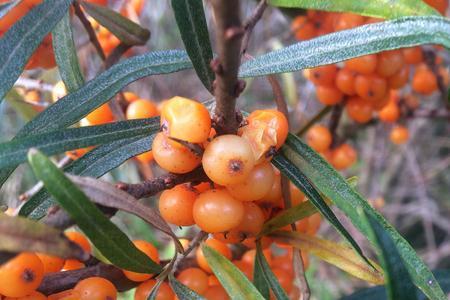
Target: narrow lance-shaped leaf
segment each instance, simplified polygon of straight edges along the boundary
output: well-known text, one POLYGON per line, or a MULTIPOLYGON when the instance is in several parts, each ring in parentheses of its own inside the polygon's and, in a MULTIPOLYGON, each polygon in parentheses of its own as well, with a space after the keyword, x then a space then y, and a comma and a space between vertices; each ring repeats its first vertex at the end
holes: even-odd
POLYGON ((278 73, 293 72, 308 68, 340 62, 351 58, 379 52, 424 44, 438 44, 450 48, 450 20, 440 17, 407 17, 395 20, 366 25, 326 35, 310 40, 302 42, 268 53, 246 62, 240 67, 240 77, 252 77, 278 73))
POLYGON ((62 232, 54 228, 48 226, 44 224, 21 217, 11 217, 0 212, 0 251, 4 251, 12 253, 17 253, 25 251, 29 251, 46 253, 60 257, 65 259, 69 258, 73 258, 81 260, 86 260, 89 256, 76 244, 72 242, 64 236, 62 232))
POLYGON ((65 16, 61 20, 55 27, 52 32, 52 40, 55 57, 59 72, 62 79, 69 92, 72 92, 80 88, 84 83, 84 78, 81 71, 73 38, 72 27, 70 23, 70 14, 68 11, 65 16))
POLYGON ((123 232, 115 225, 87 198, 85 194, 81 191, 43 154, 36 150, 32 149, 29 154, 29 162, 37 178, 43 182, 46 188, 58 203, 70 216, 91 241, 98 250, 112 263, 118 267, 129 270, 142 273, 155 273, 160 271, 162 268, 142 252, 138 250, 123 232))
POLYGON ((370 261, 365 257, 361 249, 350 233, 345 228, 330 208, 317 189, 311 184, 309 180, 302 171, 284 157, 279 155, 278 155, 273 158, 272 163, 302 191, 320 212, 350 244, 356 252, 362 258, 370 265, 370 261))
POLYGON ((115 208, 135 215, 139 217, 156 228, 170 236, 173 240, 179 251, 183 252, 183 247, 176 236, 172 231, 166 222, 154 208, 148 207, 141 203, 135 198, 126 192, 109 183, 92 178, 69 175, 67 176, 82 189, 85 194, 95 203, 103 206, 115 208))
POLYGON ((370 215, 366 216, 362 210, 360 210, 360 214, 368 223, 372 230, 371 234, 373 239, 377 244, 378 256, 385 272, 383 273, 385 274, 388 297, 391 300, 417 300, 417 297, 414 285, 403 261, 399 254, 395 244, 391 238, 384 229, 374 217, 370 215))
POLYGON ((26 161, 27 152, 31 148, 37 148, 48 155, 58 154, 70 150, 93 146, 131 137, 141 136, 152 133, 159 128, 159 124, 158 119, 144 119, 142 120, 136 120, 122 121, 103 125, 91 126, 53 131, 32 135, 22 138, 14 139, 13 141, 0 144, 0 168, 13 166, 26 161))
MULTIPOLYGON (((318 212, 317 208, 313 205, 311 201, 306 201, 295 206, 285 210, 265 223, 261 231, 257 236, 263 236, 282 228, 297 221, 308 217, 318 212)), ((352 177, 347 180, 352 186, 356 186, 356 177, 352 177)), ((326 205, 333 205, 329 199, 325 199, 326 205)))
POLYGON ((253 270, 253 284, 265 299, 269 299, 270 295, 270 287, 263 274, 264 271, 260 263, 255 259, 253 270))
POLYGON ((248 279, 235 265, 222 255, 215 250, 204 244, 202 250, 206 259, 214 274, 220 282, 227 292, 231 299, 263 300, 264 298, 255 287, 248 279))
POLYGON ((121 41, 127 45, 144 45, 150 37, 150 31, 144 28, 127 18, 105 6, 98 5, 84 1, 80 3, 86 11, 91 16, 112 33, 121 41))
MULTIPOLYGON (((95 177, 99 177, 105 174, 111 170, 117 167, 132 157, 146 151, 150 150, 154 135, 142 137, 121 140, 100 146, 89 152, 82 157, 73 162, 63 169, 69 174, 95 177)), ((34 219, 40 219, 44 217, 50 207, 54 202, 51 197, 45 189, 42 189, 30 198, 20 209, 19 214, 34 219)))
POLYGON ((257 250, 255 258, 255 266, 257 263, 259 267, 262 271, 262 275, 263 275, 266 282, 268 283, 272 290, 277 300, 287 300, 289 299, 285 292, 281 286, 278 280, 273 273, 265 257, 264 256, 260 243, 258 243, 257 246, 257 250))
POLYGON ((169 283, 177 297, 181 300, 207 300, 186 286, 181 283, 171 275, 169 275, 169 283))
POLYGON ((383 284, 384 282, 383 276, 381 272, 381 268, 375 262, 371 261, 371 263, 375 268, 368 266, 365 261, 358 256, 356 254, 350 247, 298 232, 277 231, 269 235, 277 241, 283 244, 287 244, 312 254, 327 262, 336 266, 356 277, 375 284, 383 284))
MULTIPOLYGON (((340 300, 383 300, 387 299, 386 290, 384 286, 376 286, 360 290, 350 295, 340 298, 340 300)), ((438 282, 438 283, 446 294, 450 293, 450 270, 434 270, 433 273, 438 282)), ((419 290, 415 288, 416 293, 419 300, 425 300, 429 299, 419 290)))
POLYGON ((369 238, 372 243, 376 243, 369 235, 370 229, 357 212, 355 208, 361 207, 367 215, 371 215, 380 224, 395 243, 400 255, 405 263, 412 279, 417 287, 419 287, 429 298, 446 300, 446 297, 442 291, 433 275, 406 240, 376 211, 349 185, 341 175, 337 172, 317 153, 295 136, 290 134, 285 144, 281 150, 282 155, 288 160, 289 164, 295 166, 301 170, 321 193, 332 201, 340 209, 341 209, 359 231, 369 238))
POLYGON ((0 103, 6 94, 11 88, 22 72, 28 60, 44 38, 52 29, 64 15, 67 12, 72 0, 47 0, 37 6, 12 26, 3 36, 0 40, 0 83, 0 103))
POLYGON ((343 0, 322 0, 318 1, 304 0, 268 0, 268 3, 273 6, 292 8, 299 8, 338 12, 350 12, 372 17, 391 19, 410 16, 439 15, 436 11, 427 5, 421 0, 375 0, 365 1, 343 0))
POLYGON ((206 88, 210 91, 212 91, 212 84, 214 80, 214 74, 210 67, 211 60, 213 59, 213 54, 209 37, 208 29, 203 6, 203 1, 199 0, 172 0, 171 2, 177 24, 187 52, 194 66, 196 73, 206 88))
MULTIPOLYGON (((125 60, 116 64, 107 70, 75 92, 64 97, 48 108, 25 126, 15 137, 22 137, 37 132, 48 131, 71 125, 79 120, 97 107, 105 103, 124 87, 130 83, 143 77, 158 74, 165 74, 191 68, 191 64, 188 57, 184 51, 170 50, 152 52, 125 60)), ((14 169, 14 167, 0 169, 0 187, 5 181, 14 169)))

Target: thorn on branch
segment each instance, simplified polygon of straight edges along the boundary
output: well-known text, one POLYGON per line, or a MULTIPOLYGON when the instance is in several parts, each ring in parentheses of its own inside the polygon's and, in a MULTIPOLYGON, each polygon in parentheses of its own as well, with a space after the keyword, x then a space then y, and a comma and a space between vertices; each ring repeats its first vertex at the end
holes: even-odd
POLYGON ((223 67, 220 62, 218 58, 211 59, 210 66, 214 73, 219 74, 223 74, 223 67))
POLYGON ((244 28, 240 27, 231 27, 225 30, 225 39, 230 40, 239 39, 243 36, 245 32, 244 28))

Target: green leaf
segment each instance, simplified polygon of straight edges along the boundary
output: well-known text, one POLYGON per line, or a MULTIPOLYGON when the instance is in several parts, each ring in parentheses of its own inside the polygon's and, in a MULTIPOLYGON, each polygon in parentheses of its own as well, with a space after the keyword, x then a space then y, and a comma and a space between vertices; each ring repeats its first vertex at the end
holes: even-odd
POLYGON ((177 24, 187 52, 193 63, 196 73, 206 88, 210 91, 212 91, 212 84, 214 80, 214 74, 210 67, 210 64, 213 57, 205 15, 202 0, 172 0, 171 2, 177 24))
MULTIPOLYGON (((350 295, 340 298, 340 300, 383 300, 387 299, 386 290, 384 286, 377 286, 373 287, 360 290, 350 295)), ((450 270, 434 270, 433 273, 439 284, 442 288, 445 293, 450 293, 450 270)), ((418 299, 423 300, 429 299, 419 290, 415 288, 417 295, 418 299)))
POLYGON ((362 220, 356 209, 360 206, 366 214, 374 218, 384 229, 394 242, 415 284, 431 299, 446 299, 446 297, 437 283, 433 275, 406 240, 376 211, 349 185, 341 175, 337 172, 318 154, 298 138, 290 134, 285 144, 281 150, 281 154, 289 163, 302 171, 316 188, 326 197, 330 199, 351 221, 355 227, 373 243, 376 242, 369 235, 369 229, 367 223, 362 220))
MULTIPOLYGON (((132 157, 151 149, 151 147, 154 135, 142 138, 138 138, 126 139, 100 146, 91 151, 64 168, 64 172, 75 175, 95 177, 99 177, 114 169, 132 157)), ((19 215, 26 216, 33 219, 40 219, 45 216, 48 210, 54 203, 54 201, 45 189, 42 189, 37 193, 24 204, 19 211, 19 215)))
POLYGON ((122 121, 103 125, 64 129, 31 135, 8 142, 0 144, 0 168, 10 167, 26 161, 28 152, 30 148, 36 148, 48 155, 52 155, 75 149, 98 145, 122 139, 152 134, 160 128, 159 118, 154 119, 149 119, 122 121))
POLYGON ((69 92, 74 92, 84 84, 84 78, 81 71, 73 38, 72 27, 70 21, 70 13, 68 12, 55 27, 52 32, 52 40, 55 57, 59 72, 62 79, 69 92))
POLYGON ((292 246, 312 254, 329 263, 330 263, 356 277, 371 283, 378 284, 384 283, 383 275, 381 272, 381 268, 375 262, 371 261, 370 263, 373 267, 368 266, 366 262, 361 257, 357 256, 353 249, 346 245, 339 244, 310 235, 298 232, 280 231, 276 231, 269 236, 280 243, 292 246))
POLYGON ((0 251, 3 251, 16 253, 25 251, 29 251, 46 253, 66 259, 71 258, 82 260, 88 259, 89 255, 86 253, 76 244, 67 239, 61 231, 41 223, 21 217, 11 217, 0 212, 0 251))
POLYGON ((202 249, 204 255, 213 272, 227 292, 231 299, 243 299, 250 300, 254 299, 263 300, 264 298, 255 287, 248 279, 235 265, 222 255, 205 244, 203 244, 202 249))
POLYGON ((253 274, 253 284, 265 299, 269 299, 270 295, 270 287, 264 276, 263 272, 264 272, 263 268, 259 262, 256 259, 254 263, 253 274))
POLYGON ((287 300, 289 299, 285 292, 281 286, 278 280, 273 273, 265 257, 260 244, 259 242, 257 245, 257 252, 255 258, 255 266, 257 263, 259 267, 262 271, 262 275, 263 275, 266 282, 268 283, 272 290, 277 300, 287 300))
POLYGON ((268 0, 268 3, 273 6, 292 8, 299 8, 338 12, 349 12, 372 17, 391 19, 410 16, 438 15, 437 11, 426 5, 424 1, 420 0, 375 0, 365 1, 343 0, 322 0, 318 1, 304 0, 268 0))
MULTIPOLYGON (((49 107, 21 129, 15 138, 22 137, 34 133, 54 130, 71 125, 78 121, 91 111, 105 103, 127 85, 141 78, 152 75, 170 73, 191 68, 192 65, 185 51, 173 50, 151 52, 125 60, 114 65, 76 91, 60 99, 55 103, 49 107)), ((0 169, 0 187, 15 168, 10 168, 0 169)))
POLYGON ((0 19, 4 16, 13 8, 23 0, 12 0, 4 3, 2 3, 0 5, 0 19))
POLYGON ((205 300, 205 298, 201 296, 186 286, 181 283, 171 275, 169 275, 169 283, 177 297, 181 300, 205 300))
POLYGON ((37 178, 43 182, 45 187, 58 203, 70 216, 84 233, 91 240, 94 245, 105 257, 109 261, 120 268, 143 273, 155 273, 161 271, 161 267, 150 259, 147 255, 137 249, 124 233, 114 224, 87 198, 85 194, 81 191, 43 154, 36 150, 32 149, 29 153, 29 162, 37 178))
POLYGON ((112 33, 122 42, 127 45, 133 46, 134 45, 144 45, 150 37, 150 31, 142 27, 136 23, 107 7, 84 1, 81 4, 88 14, 92 16, 96 20, 104 27, 108 29, 112 33))
POLYGON ((440 44, 450 49, 450 20, 440 17, 408 17, 395 20, 371 24, 322 36, 314 39, 302 42, 268 53, 246 62, 240 68, 240 77, 252 77, 278 73, 293 72, 308 68, 340 62, 351 58, 382 51, 414 46, 424 44, 440 44))
POLYGON ((29 58, 45 37, 66 13, 72 1, 70 0, 47 0, 37 6, 12 26, 3 36, 0 40, 0 83, 0 103, 22 72, 29 58))
POLYGON ((311 202, 318 210, 349 243, 358 254, 362 258, 370 265, 370 261, 366 258, 361 249, 350 233, 345 228, 330 208, 319 192, 316 188, 305 175, 298 167, 283 156, 278 155, 273 158, 272 163, 276 167, 296 185, 308 198, 311 202))
POLYGON ((369 224, 372 230, 371 234, 372 240, 374 240, 377 245, 378 255, 380 261, 383 267, 386 281, 388 296, 390 300, 417 300, 417 296, 415 290, 414 285, 395 244, 391 237, 387 232, 373 216, 369 215, 366 216, 362 210, 361 213, 362 216, 369 224))

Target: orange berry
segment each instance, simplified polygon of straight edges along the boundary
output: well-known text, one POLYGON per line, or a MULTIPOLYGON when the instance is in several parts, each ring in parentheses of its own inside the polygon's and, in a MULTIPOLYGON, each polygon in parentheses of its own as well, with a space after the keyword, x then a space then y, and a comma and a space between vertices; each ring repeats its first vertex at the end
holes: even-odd
POLYGON ((298 205, 306 200, 304 193, 299 189, 291 182, 289 182, 289 189, 291 200, 291 206, 295 206, 298 205))
POLYGON ((265 219, 264 213, 259 206, 251 202, 245 202, 244 205, 244 215, 242 220, 237 227, 232 228, 228 233, 232 235, 239 236, 240 240, 241 241, 249 237, 254 237, 259 233, 263 226, 265 219))
POLYGON ((198 268, 188 268, 184 270, 177 276, 177 278, 180 282, 199 294, 201 295, 205 293, 208 287, 208 275, 202 270, 198 268))
POLYGON ((412 85, 412 89, 416 92, 425 95, 430 95, 437 90, 438 87, 436 75, 430 70, 426 69, 421 69, 423 70, 416 70, 416 71, 413 78, 412 85))
POLYGON ((312 23, 308 21, 308 18, 304 16, 297 16, 293 21, 291 25, 291 29, 294 34, 295 38, 298 40, 308 40, 314 38, 317 34, 317 32, 312 23))
MULTIPOLYGON (((225 257, 230 260, 232 256, 232 253, 229 247, 224 243, 220 241, 213 238, 208 238, 204 243, 211 248, 215 250, 221 254, 225 257)), ((201 247, 198 247, 196 251, 196 261, 200 268, 209 273, 213 273, 204 255, 201 247)))
POLYGON ((353 71, 345 68, 339 70, 336 76, 336 86, 340 91, 346 95, 352 96, 356 93, 355 86, 356 72, 353 71))
POLYGON ((33 291, 33 292, 26 296, 20 297, 8 297, 2 299, 4 300, 47 300, 47 297, 43 294, 39 292, 35 291, 33 291))
POLYGON ((53 294, 48 296, 48 300, 80 300, 81 298, 81 296, 79 292, 72 289, 68 290, 53 294))
POLYGON ((307 131, 306 136, 306 140, 309 146, 318 152, 322 152, 328 149, 330 146, 332 142, 332 136, 328 128, 322 125, 314 125, 307 131))
POLYGON ((424 0, 427 4, 431 6, 437 10, 443 15, 445 15, 448 7, 448 1, 446 0, 424 0))
POLYGON ((345 62, 345 67, 350 70, 357 72, 361 74, 366 75, 372 74, 376 70, 377 64, 377 55, 373 54, 369 55, 367 55, 350 59, 345 62))
POLYGON ((106 103, 97 108, 90 113, 85 117, 89 122, 90 124, 95 125, 103 124, 108 123, 114 121, 114 117, 112 112, 108 104, 106 103))
POLYGON ((405 65, 402 69, 392 76, 387 79, 388 81, 388 85, 390 89, 399 89, 405 86, 409 79, 409 66, 405 65))
POLYGON ((282 205, 282 198, 281 181, 281 177, 279 171, 275 171, 275 175, 273 183, 271 188, 267 194, 261 199, 257 201, 258 203, 266 205, 273 207, 281 207, 282 205))
MULTIPOLYGON (((74 231, 68 231, 70 232, 65 232, 66 237, 77 244, 86 252, 90 253, 91 251, 91 246, 87 238, 82 234, 78 232, 74 231)), ((77 260, 73 259, 67 259, 63 267, 63 270, 73 270, 80 269, 84 267, 83 263, 77 260)))
POLYGON ((390 138, 391 142, 397 145, 399 145, 403 144, 407 142, 409 138, 409 132, 407 128, 403 126, 397 126, 393 128, 390 133, 390 138))
MULTIPOLYGON (((153 261, 157 263, 159 263, 159 256, 158 251, 154 245, 146 241, 142 240, 137 240, 133 241, 133 243, 136 247, 138 249, 146 255, 153 261)), ((129 279, 132 281, 139 282, 145 281, 151 278, 152 274, 140 273, 135 272, 126 270, 123 270, 124 275, 129 279)))
POLYGON ((195 154, 189 149, 179 143, 169 139, 164 133, 158 133, 155 137, 153 141, 152 148, 153 155, 155 160, 159 166, 168 171, 179 174, 186 173, 196 168, 201 162, 201 158, 195 154))
POLYGON ((335 24, 334 27, 335 31, 338 31, 345 30, 360 26, 364 24, 365 20, 366 19, 362 16, 350 13, 342 13, 337 19, 335 24))
POLYGON ((383 78, 376 75, 372 75, 366 76, 362 75, 358 75, 355 80, 356 94, 365 100, 370 101, 374 103, 384 98, 388 92, 387 83, 386 79, 383 78))
POLYGON ((108 0, 85 0, 88 2, 93 3, 99 5, 106 6, 108 4, 108 0))
POLYGON ((220 281, 219 281, 215 275, 209 275, 208 279, 208 283, 210 287, 213 286, 217 285, 221 285, 220 281))
POLYGON ((377 74, 383 77, 388 77, 392 76, 396 73, 401 70, 405 63, 403 54, 401 50, 392 50, 383 52, 378 55, 377 74))
POLYGON ((182 184, 175 187, 169 190, 165 190, 161 195, 159 199, 159 210, 163 218, 169 223, 179 226, 190 226, 195 224, 193 216, 193 208, 195 201, 197 197, 197 193, 193 189, 186 185, 182 184))
POLYGON ((109 280, 99 277, 91 277, 82 280, 78 282, 74 288, 74 291, 77 291, 80 295, 80 300, 91 300, 95 299, 102 300, 113 300, 117 299, 117 291, 115 287, 109 280))
POLYGON ((327 86, 319 85, 321 86, 316 86, 316 94, 318 101, 325 105, 334 105, 342 101, 343 97, 343 93, 337 88, 334 86, 327 86))
POLYGON ((123 95, 126 101, 130 103, 136 101, 140 99, 139 96, 132 92, 123 92, 123 95))
POLYGON ((223 287, 219 285, 209 286, 208 288, 203 296, 207 300, 228 300, 230 299, 227 293, 223 287))
POLYGON ((45 254, 43 253, 36 253, 36 254, 39 258, 43 264, 44 268, 44 274, 52 273, 54 272, 58 272, 63 268, 65 261, 65 260, 59 257, 45 254))
POLYGON ((378 118, 382 121, 388 123, 392 123, 397 121, 400 115, 400 110, 396 102, 394 101, 389 101, 389 103, 382 109, 378 112, 378 118))
POLYGON ((134 101, 128 105, 126 112, 126 117, 128 120, 135 119, 141 119, 154 117, 159 115, 158 110, 156 105, 150 101, 143 99, 139 99, 135 101, 134 101))
POLYGON ((331 162, 334 167, 338 170, 342 170, 347 168, 354 164, 356 162, 357 158, 357 154, 353 147, 347 144, 343 144, 338 147, 334 149, 333 150, 331 154, 331 162))
POLYGON ((256 110, 251 113, 247 118, 248 125, 258 127, 260 126, 265 128, 264 134, 271 136, 274 141, 274 145, 278 149, 283 145, 288 135, 289 129, 289 125, 286 116, 282 113, 276 110, 270 109, 264 110, 256 110), (274 132, 276 136, 272 136, 271 132, 274 132))
POLYGON ((144 164, 146 164, 154 160, 153 152, 152 151, 149 151, 145 152, 134 157, 141 163, 144 164))
POLYGON ((408 64, 418 64, 422 62, 424 58, 423 57, 423 52, 421 47, 419 46, 415 46, 417 47, 414 47, 402 49, 405 61, 408 64))
POLYGON ((275 177, 272 165, 268 162, 264 162, 257 165, 253 168, 248 176, 245 181, 240 183, 226 186, 229 192, 235 199, 243 201, 253 201, 258 200, 264 197, 270 190, 273 183, 275 177))
POLYGON ((247 140, 236 135, 223 135, 216 138, 206 147, 202 160, 202 164, 206 174, 214 182, 221 185, 226 185, 242 183, 248 178, 255 164, 255 161, 252 149, 247 140))
POLYGON ((193 214, 195 222, 202 230, 212 233, 219 232, 224 232, 238 226, 244 217, 244 206, 242 202, 235 199, 225 190, 221 190, 213 189, 200 194, 194 204, 193 210, 193 214))
POLYGON ((241 260, 242 261, 233 261, 233 264, 250 280, 254 279, 253 278, 253 263, 251 264, 248 263, 241 260))
POLYGON ((161 112, 161 126, 168 136, 193 143, 203 143, 208 139, 211 129, 211 121, 209 113, 205 106, 202 104, 193 100, 177 96, 172 98, 163 104, 161 112))
MULTIPOLYGON (((242 255, 241 261, 248 265, 253 269, 256 255, 256 249, 252 249, 247 251, 242 255)), ((267 248, 269 249, 264 249, 263 252, 264 256, 267 261, 269 265, 272 265, 272 260, 271 249, 267 248)))
POLYGON ((44 271, 44 267, 38 256, 35 253, 23 252, 6 262, 0 265, 0 294, 9 297, 22 297, 27 295, 37 289, 43 279, 44 271))
POLYGON ((289 293, 292 291, 293 285, 293 279, 291 275, 286 272, 283 269, 276 267, 272 269, 273 274, 274 274, 282 288, 288 293, 289 293))
POLYGON ((309 78, 314 84, 319 85, 334 85, 335 79, 338 71, 336 65, 332 64, 331 65, 327 65, 314 68, 310 70, 310 76, 309 78))
POLYGON ((358 97, 351 97, 347 102, 345 106, 346 107, 346 111, 349 117, 355 121, 359 123, 366 123, 372 119, 372 114, 373 110, 370 104, 362 99, 358 97))
MULTIPOLYGON (((140 284, 136 289, 134 296, 134 300, 147 300, 150 293, 156 283, 156 280, 152 279, 151 279, 140 284)), ((157 300, 173 300, 175 296, 175 295, 170 286, 165 282, 163 282, 160 286, 155 298, 157 300)))

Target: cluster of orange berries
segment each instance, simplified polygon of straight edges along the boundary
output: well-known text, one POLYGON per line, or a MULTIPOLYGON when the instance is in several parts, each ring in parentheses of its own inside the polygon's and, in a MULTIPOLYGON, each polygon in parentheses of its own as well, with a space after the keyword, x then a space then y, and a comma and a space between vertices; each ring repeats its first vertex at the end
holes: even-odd
MULTIPOLYGON (((446 68, 440 67, 443 59, 437 55, 434 63, 439 69, 439 74, 435 74, 425 60, 425 53, 421 47, 408 48, 381 52, 351 59, 339 64, 327 65, 307 70, 303 73, 316 87, 317 100, 325 105, 332 105, 343 104, 348 117, 357 123, 362 124, 369 122, 376 116, 381 122, 390 123, 395 123, 399 121, 402 112, 401 107, 405 106, 410 109, 415 109, 418 105, 417 97, 413 93, 428 96, 438 90, 438 75, 445 81, 449 78, 446 68), (411 87, 399 92, 411 81, 411 87)), ((292 30, 297 40, 307 40, 325 34, 337 31, 349 29, 366 24, 379 22, 379 19, 365 17, 349 13, 333 13, 309 10, 306 15, 296 17, 292 23, 292 30)), ((356 152, 349 144, 343 144, 331 149, 332 143, 332 136, 327 128, 317 124, 308 131, 307 138, 308 142, 316 151, 320 152, 338 169, 345 169, 354 163, 357 158, 356 152)), ((401 125, 396 125, 391 129, 390 138, 394 144, 403 144, 409 139, 408 129, 401 125)), ((425 1, 444 14, 447 9, 449 3, 444 0, 431 1, 425 1)))

